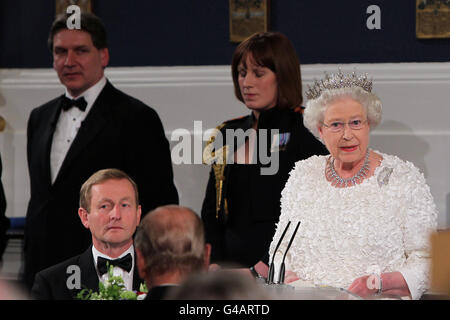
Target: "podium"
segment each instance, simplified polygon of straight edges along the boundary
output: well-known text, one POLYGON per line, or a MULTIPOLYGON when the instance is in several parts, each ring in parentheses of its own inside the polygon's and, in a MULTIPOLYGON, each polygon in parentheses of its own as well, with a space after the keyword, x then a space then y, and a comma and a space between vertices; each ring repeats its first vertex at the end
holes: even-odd
POLYGON ((271 299, 278 300, 362 300, 362 298, 355 294, 351 293, 344 289, 331 287, 295 287, 288 284, 270 284, 260 283, 259 285, 263 287, 266 292, 267 292, 271 299))
POLYGON ((261 280, 258 284, 269 294, 270 299, 277 300, 402 300, 401 296, 388 295, 384 294, 377 296, 372 296, 367 298, 363 298, 343 288, 338 288, 327 286, 303 287, 297 287, 287 284, 267 284, 261 280))

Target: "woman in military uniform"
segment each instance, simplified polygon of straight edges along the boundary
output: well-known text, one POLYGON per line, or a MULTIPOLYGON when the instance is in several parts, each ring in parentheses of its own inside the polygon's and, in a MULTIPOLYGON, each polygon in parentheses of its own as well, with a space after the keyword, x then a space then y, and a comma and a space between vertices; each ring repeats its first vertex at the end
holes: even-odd
POLYGON ((268 250, 279 218, 281 192, 296 161, 315 155, 328 153, 322 144, 303 126, 302 107, 303 103, 300 67, 295 50, 287 37, 277 32, 256 33, 240 44, 235 50, 232 61, 232 75, 236 97, 251 111, 249 115, 224 122, 219 126, 204 150, 204 161, 212 166, 201 213, 206 232, 206 241, 212 244, 211 262, 230 266, 251 267, 257 264, 256 269, 265 274, 264 270, 257 267, 268 260, 268 250))

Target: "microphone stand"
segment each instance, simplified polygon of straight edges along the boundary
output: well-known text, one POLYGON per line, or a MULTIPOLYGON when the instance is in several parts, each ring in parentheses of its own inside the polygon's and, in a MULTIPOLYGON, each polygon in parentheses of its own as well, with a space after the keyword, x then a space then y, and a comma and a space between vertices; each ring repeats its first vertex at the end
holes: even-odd
POLYGON ((289 221, 282 234, 278 242, 272 257, 272 260, 269 267, 268 278, 267 276, 266 284, 271 285, 269 284, 274 284, 273 280, 274 278, 274 259, 280 245, 289 227, 291 222, 289 221))
POLYGON ((284 284, 285 274, 285 260, 287 253, 289 250, 291 246, 296 234, 301 222, 299 221, 294 231, 287 248, 284 254, 280 268, 278 285, 279 284, 284 284))

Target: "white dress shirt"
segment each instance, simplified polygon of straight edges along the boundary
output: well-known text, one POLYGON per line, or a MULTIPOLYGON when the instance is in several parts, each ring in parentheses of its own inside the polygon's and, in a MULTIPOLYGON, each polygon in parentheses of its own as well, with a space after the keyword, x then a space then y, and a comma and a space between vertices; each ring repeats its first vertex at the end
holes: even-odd
POLYGON ((132 257, 132 267, 130 273, 116 266, 113 267, 113 275, 122 277, 126 290, 132 291, 133 287, 133 277, 135 265, 134 245, 131 245, 126 251, 116 258, 112 258, 102 253, 96 249, 94 245, 92 245, 92 250, 94 261, 95 268, 99 276, 99 280, 103 283, 107 281, 109 277, 108 273, 106 273, 101 276, 99 275, 97 267, 97 261, 99 256, 108 259, 112 260, 119 259, 130 253, 132 257))
MULTIPOLYGON (((106 78, 103 76, 101 80, 80 95, 77 99, 83 97, 87 103, 86 109, 84 112, 75 107, 66 111, 62 110, 58 119, 52 141, 50 157, 51 180, 53 184, 69 149, 77 134, 82 122, 86 117, 98 96, 106 84, 106 78)), ((74 99, 66 89, 66 98, 74 99)))

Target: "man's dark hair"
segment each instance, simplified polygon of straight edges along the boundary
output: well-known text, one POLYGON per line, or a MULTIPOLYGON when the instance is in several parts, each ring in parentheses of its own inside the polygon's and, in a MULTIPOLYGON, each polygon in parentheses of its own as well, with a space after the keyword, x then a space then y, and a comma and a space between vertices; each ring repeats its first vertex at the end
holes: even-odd
MULTIPOLYGON (((107 34, 106 29, 102 21, 98 17, 93 14, 82 12, 80 18, 80 30, 87 32, 91 35, 92 41, 94 46, 98 49, 102 49, 107 48, 107 34)), ((48 42, 48 48, 53 52, 53 44, 54 36, 63 29, 67 29, 67 19, 72 15, 66 14, 62 14, 57 17, 53 23, 49 33, 48 42)))

